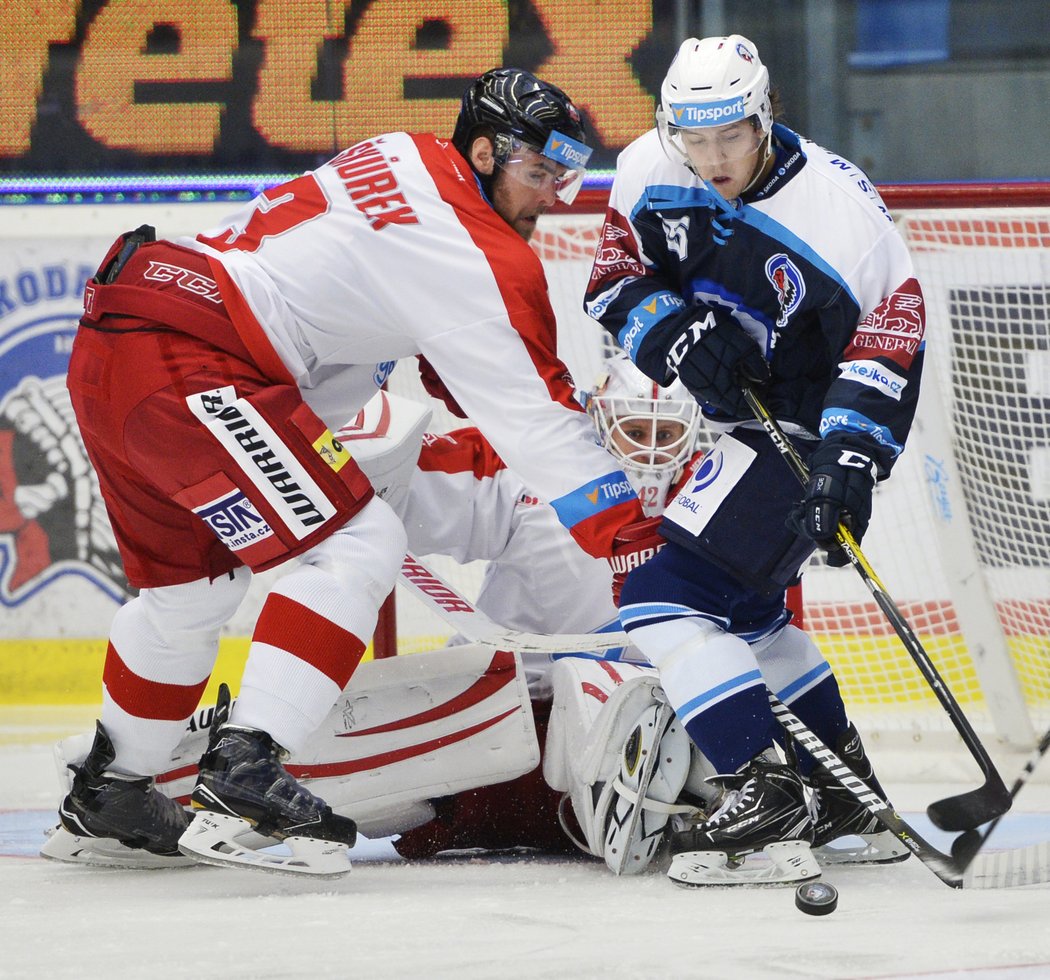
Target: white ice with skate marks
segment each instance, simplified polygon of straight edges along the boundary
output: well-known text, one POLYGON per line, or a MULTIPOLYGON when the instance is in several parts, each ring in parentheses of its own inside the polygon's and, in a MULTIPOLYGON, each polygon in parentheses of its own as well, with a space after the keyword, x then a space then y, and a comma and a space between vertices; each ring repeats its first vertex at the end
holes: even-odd
MULTIPOLYGON (((389 841, 362 841, 349 852, 354 872, 345 878, 321 881, 202 867, 163 871, 107 870, 60 864, 33 857, 54 820, 56 790, 50 743, 57 735, 17 741, 0 721, 0 829, 0 979, 45 978, 52 980, 164 980, 206 970, 229 980, 296 977, 451 978, 676 978, 949 978, 1016 980, 1050 976, 1049 887, 986 891, 949 890, 914 859, 885 867, 840 867, 823 873, 840 891, 837 911, 813 918, 795 910, 793 886, 681 889, 659 871, 631 878, 614 878, 600 860, 462 856, 412 864, 400 861, 389 841)), ((991 840, 994 847, 1019 847, 1050 838, 1050 787, 1030 784, 991 840)), ((925 804, 968 786, 888 786, 909 822, 940 846, 945 843, 920 815, 925 804)), ((90 727, 88 716, 58 734, 64 735, 90 727)))

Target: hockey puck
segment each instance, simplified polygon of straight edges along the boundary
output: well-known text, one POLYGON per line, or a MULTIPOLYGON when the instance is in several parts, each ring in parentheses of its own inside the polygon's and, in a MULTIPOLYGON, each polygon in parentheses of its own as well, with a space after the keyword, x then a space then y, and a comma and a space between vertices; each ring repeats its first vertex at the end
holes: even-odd
POLYGON ((801 883, 796 890, 795 904, 798 909, 807 914, 817 916, 830 914, 836 909, 838 901, 838 891, 833 885, 819 880, 815 880, 801 883))

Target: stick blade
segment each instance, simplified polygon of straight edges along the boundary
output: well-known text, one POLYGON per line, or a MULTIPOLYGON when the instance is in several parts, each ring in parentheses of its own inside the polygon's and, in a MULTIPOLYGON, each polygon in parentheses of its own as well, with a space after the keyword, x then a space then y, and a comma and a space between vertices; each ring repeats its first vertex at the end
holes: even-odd
POLYGON ((990 779, 984 785, 962 794, 932 802, 927 808, 927 815, 937 829, 953 833, 971 831, 1001 816, 1010 809, 1012 798, 1001 779, 990 779))

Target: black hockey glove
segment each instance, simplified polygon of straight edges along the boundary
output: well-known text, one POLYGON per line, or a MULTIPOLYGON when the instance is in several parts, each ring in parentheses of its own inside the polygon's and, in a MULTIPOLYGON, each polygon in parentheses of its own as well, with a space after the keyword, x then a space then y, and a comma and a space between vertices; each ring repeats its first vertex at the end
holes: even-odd
POLYGON ((742 385, 762 385, 770 379, 769 366, 757 343, 733 320, 728 318, 716 320, 713 312, 708 311, 704 319, 695 319, 671 346, 667 356, 667 366, 676 373, 687 390, 699 401, 704 402, 735 418, 749 418, 751 413, 742 392, 742 385))
POLYGON ((839 441, 819 445, 808 460, 810 476, 803 499, 790 516, 788 523, 798 532, 806 535, 827 551, 827 565, 839 568, 849 563, 849 559, 838 545, 835 537, 840 522, 846 526, 859 544, 867 528, 872 513, 872 495, 877 469, 871 457, 839 441))

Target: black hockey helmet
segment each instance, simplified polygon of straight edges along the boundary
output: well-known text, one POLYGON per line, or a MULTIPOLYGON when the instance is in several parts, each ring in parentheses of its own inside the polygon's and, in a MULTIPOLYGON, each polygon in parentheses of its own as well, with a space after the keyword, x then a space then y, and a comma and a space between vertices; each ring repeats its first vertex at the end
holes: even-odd
MULTIPOLYGON (((468 160, 471 143, 479 135, 492 135, 496 163, 503 167, 516 148, 525 145, 574 170, 578 176, 571 193, 573 197, 582 178, 591 150, 585 143, 586 133, 579 110, 560 88, 518 68, 497 68, 487 72, 475 80, 464 94, 452 141, 457 150, 468 160)), ((484 185, 492 178, 479 175, 484 185)), ((564 201, 568 194, 560 194, 564 201)))
POLYGON ((587 140, 580 112, 565 93, 555 85, 542 81, 528 71, 516 68, 498 68, 489 71, 474 81, 464 94, 459 115, 452 139, 453 144, 466 158, 472 139, 479 128, 488 127, 496 134, 505 133, 539 150, 544 147, 552 131, 557 131, 581 143, 587 140))

